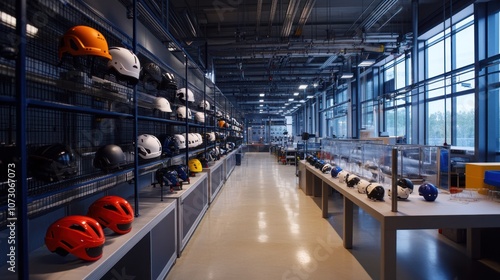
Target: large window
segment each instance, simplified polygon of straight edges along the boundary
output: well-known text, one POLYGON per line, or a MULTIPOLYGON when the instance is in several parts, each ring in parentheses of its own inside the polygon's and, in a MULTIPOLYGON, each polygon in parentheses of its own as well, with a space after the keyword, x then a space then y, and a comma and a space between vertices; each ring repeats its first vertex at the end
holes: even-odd
POLYGON ((425 59, 426 63, 426 79, 425 83, 426 95, 426 144, 437 145, 447 144, 466 147, 474 147, 474 90, 475 86, 474 75, 474 43, 474 36, 473 16, 471 15, 440 32, 426 41, 425 59))

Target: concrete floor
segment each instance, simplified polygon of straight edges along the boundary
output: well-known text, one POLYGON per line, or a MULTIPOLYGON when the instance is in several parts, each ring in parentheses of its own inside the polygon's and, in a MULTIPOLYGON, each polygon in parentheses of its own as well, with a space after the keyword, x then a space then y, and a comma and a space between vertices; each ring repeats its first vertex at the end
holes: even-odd
MULTIPOLYGON (((355 211, 355 223, 354 248, 349 250, 342 248, 342 228, 342 199, 338 193, 332 193, 330 206, 328 219, 321 218, 320 199, 306 196, 297 186, 294 166, 279 164, 274 156, 268 153, 245 153, 241 166, 237 166, 217 197, 211 205, 191 239, 167 276, 166 280, 202 280, 215 279, 219 280, 296 279, 379 279, 380 234, 378 222, 362 210, 355 211)), ((482 262, 467 259, 464 245, 458 245, 439 234, 436 230, 398 231, 398 279, 500 279, 500 273, 487 267, 482 262)))

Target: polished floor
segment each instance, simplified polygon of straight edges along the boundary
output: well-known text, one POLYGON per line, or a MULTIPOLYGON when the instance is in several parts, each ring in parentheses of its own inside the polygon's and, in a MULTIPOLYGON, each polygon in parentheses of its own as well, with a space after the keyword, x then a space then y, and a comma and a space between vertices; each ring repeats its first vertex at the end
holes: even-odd
MULTIPOLYGON (((338 193, 332 193, 330 206, 328 219, 321 218, 319 198, 307 197, 297 186, 294 166, 279 164, 274 156, 268 153, 245 153, 241 166, 237 166, 210 207, 184 250, 167 276, 166 280, 206 280, 210 279, 225 280, 285 279, 296 280, 310 279, 314 280, 329 279, 378 279, 379 270, 380 239, 378 222, 358 208, 355 215, 354 249, 343 249, 341 236, 342 230, 342 199, 338 193)), ((500 279, 500 273, 486 266, 481 262, 468 259, 465 255, 465 248, 443 237, 435 230, 415 230, 411 231, 398 231, 398 279, 500 279)))

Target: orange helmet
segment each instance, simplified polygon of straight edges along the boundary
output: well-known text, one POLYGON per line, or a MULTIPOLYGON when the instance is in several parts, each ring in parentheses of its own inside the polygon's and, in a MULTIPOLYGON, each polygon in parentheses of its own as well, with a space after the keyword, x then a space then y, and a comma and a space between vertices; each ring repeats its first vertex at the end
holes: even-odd
POLYGON ((80 26, 75 26, 70 29, 60 38, 59 47, 59 60, 63 59, 62 58, 63 54, 68 53, 74 56, 83 56, 87 55, 94 56, 100 56, 111 60, 111 55, 110 55, 107 42, 104 36, 98 31, 93 28, 87 26, 79 25, 80 26))
POLYGON ((220 128, 225 128, 226 121, 225 123, 225 121, 221 119, 221 120, 218 121, 218 124, 220 128))
POLYGON ((97 220, 103 228, 108 227, 116 233, 120 234, 124 234, 130 232, 132 228, 132 223, 134 219, 133 211, 130 205, 126 200, 121 197, 117 196, 105 196, 95 201, 89 208, 87 215, 97 220))
POLYGON ((46 233, 45 240, 45 244, 49 250, 65 257, 69 253, 70 253, 81 259, 89 261, 95 261, 101 258, 102 254, 102 249, 105 242, 105 237, 102 229, 98 222, 90 217, 74 215, 75 216, 67 216, 56 221, 50 225, 46 233))

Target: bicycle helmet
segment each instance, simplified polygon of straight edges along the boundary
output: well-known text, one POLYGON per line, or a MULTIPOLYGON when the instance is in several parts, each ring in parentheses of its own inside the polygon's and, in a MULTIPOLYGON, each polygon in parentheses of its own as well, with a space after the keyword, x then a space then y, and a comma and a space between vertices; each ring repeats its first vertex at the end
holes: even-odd
POLYGON ((176 134, 175 133, 174 138, 177 143, 178 150, 179 149, 185 149, 186 147, 186 142, 185 137, 181 134, 176 134))
POLYGON ((436 186, 431 183, 425 183, 420 186, 418 191, 420 196, 423 196, 426 201, 435 201, 438 195, 438 190, 436 186))
POLYGON ((108 68, 116 75, 117 79, 127 81, 134 85, 138 82, 140 74, 141 69, 140 62, 136 55, 132 51, 125 48, 117 47, 112 47, 108 49, 112 59, 108 63, 108 68))
POLYGON ((410 195, 413 191, 414 187, 413 183, 410 179, 406 178, 400 178, 397 183, 397 185, 402 187, 403 188, 408 188, 410 195))
POLYGON ((90 217, 74 215, 64 217, 54 222, 48 228, 45 237, 45 244, 49 251, 65 256, 69 253, 83 260, 90 261, 96 261, 102 257, 103 246, 105 242, 105 237, 102 228, 96 220, 90 217))
POLYGON ((179 153, 179 148, 174 136, 163 134, 164 135, 160 135, 159 139, 162 144, 162 148, 163 154, 167 156, 171 156, 175 155, 179 153))
POLYGON ((93 162, 93 166, 104 171, 108 172, 114 170, 119 169, 126 164, 126 157, 121 147, 111 144, 110 145, 106 145, 99 148, 95 154, 93 162))
POLYGON ((189 120, 190 119, 192 118, 192 114, 190 109, 185 106, 181 106, 177 108, 177 117, 181 119, 186 119, 186 116, 189 120))
POLYGON ((324 173, 327 173, 331 171, 332 167, 332 165, 328 163, 324 165, 321 170, 323 174, 324 173))
POLYGON ((73 56, 99 56, 111 60, 112 58, 109 52, 107 41, 101 33, 95 29, 88 26, 79 25, 71 28, 60 38, 58 54, 60 62, 64 54, 69 54, 73 56))
POLYGON ((197 173, 202 172, 202 167, 201 163, 198 159, 194 158, 196 159, 191 159, 188 161, 188 165, 190 172, 197 173))
POLYGON ((47 145, 37 148, 29 157, 29 165, 31 173, 36 177, 43 180, 52 181, 59 181, 73 177, 78 174, 76 160, 72 150, 68 146, 58 143, 56 144, 47 145))
POLYGON ((132 208, 128 201, 121 197, 117 196, 105 196, 92 203, 88 210, 87 216, 95 219, 103 228, 107 227, 117 234, 125 234, 131 231, 134 218, 134 213, 132 208))
POLYGON ((350 176, 349 172, 348 172, 344 170, 343 170, 341 171, 340 171, 338 175, 339 181, 339 182, 343 183, 347 183, 348 181, 349 176, 350 176))
POLYGON ((360 178, 357 176, 353 174, 351 174, 351 176, 350 174, 348 178, 347 185, 348 187, 353 188, 360 182, 360 178))
POLYGON ((172 112, 170 105, 170 104, 166 98, 162 97, 156 97, 154 103, 154 108, 160 110, 160 111, 169 113, 172 112))
POLYGON ((162 80, 159 87, 160 90, 165 90, 172 89, 177 90, 177 86, 174 75, 170 73, 166 72, 165 71, 162 75, 162 80))
POLYGON ((160 156, 162 152, 162 146, 158 138, 153 135, 149 134, 143 134, 138 136, 137 140, 138 152, 140 157, 144 159, 152 159, 160 156))
POLYGON ((195 102, 194 96, 193 92, 189 89, 183 88, 176 90, 176 95, 181 101, 185 103, 186 101, 186 94, 187 96, 187 101, 190 102, 195 102))
POLYGON ((149 85, 154 88, 158 88, 158 85, 161 83, 162 79, 161 70, 159 66, 157 64, 150 62, 145 65, 142 69, 140 75, 140 79, 145 85, 149 85))
POLYGON ((366 180, 361 179, 358 183, 357 186, 358 193, 365 194, 367 193, 367 187, 371 185, 373 183, 366 180))
POLYGON ((383 187, 377 184, 369 184, 366 189, 367 197, 372 200, 378 200, 383 201, 384 199, 384 197, 385 191, 383 187))
POLYGON ((205 114, 202 112, 196 112, 195 115, 195 120, 200 123, 204 123, 205 121, 205 114))
POLYGON ((210 103, 208 101, 204 100, 205 101, 201 101, 198 106, 198 108, 205 110, 210 110, 210 103))

